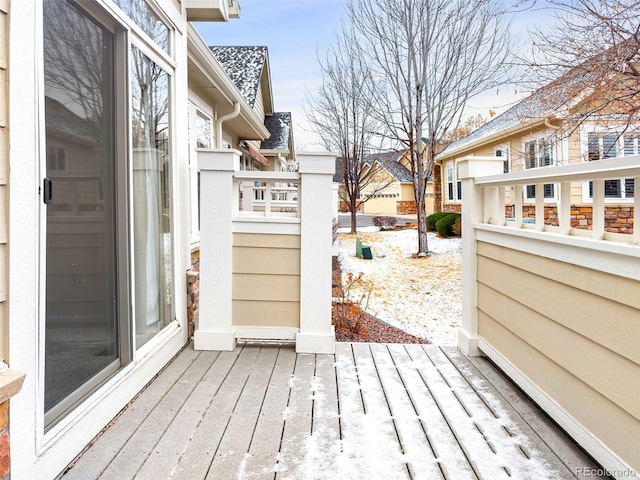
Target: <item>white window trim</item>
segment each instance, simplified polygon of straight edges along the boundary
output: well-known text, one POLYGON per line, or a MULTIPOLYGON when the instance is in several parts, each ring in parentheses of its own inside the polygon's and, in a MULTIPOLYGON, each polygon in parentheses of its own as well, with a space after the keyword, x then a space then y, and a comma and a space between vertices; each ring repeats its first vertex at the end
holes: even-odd
MULTIPOLYGON (((624 156, 624 134, 619 133, 620 130, 624 130, 627 126, 621 125, 609 127, 594 125, 581 125, 579 130, 580 138, 580 157, 582 162, 588 162, 588 133, 612 133, 621 136, 617 140, 617 151, 623 154, 618 156, 624 156)), ((605 204, 633 204, 635 198, 611 197, 604 197, 605 204)), ((582 183, 582 202, 585 204, 593 204, 593 198, 589 196, 589 182, 586 181, 582 183)), ((606 161, 605 158, 599 161, 606 161)), ((624 182, 624 177, 620 181, 624 182)))
POLYGON ((505 152, 506 150, 507 154, 507 167, 508 169, 506 173, 511 172, 512 170, 511 153, 510 144, 508 143, 503 143, 505 144, 496 145, 494 148, 494 156, 502 158, 504 156, 502 155, 497 155, 498 151, 505 152))
MULTIPOLYGON (((523 137, 521 146, 522 158, 522 166, 523 170, 529 170, 543 168, 552 168, 558 165, 561 157, 559 155, 562 144, 557 140, 555 130, 547 129, 546 130, 529 135, 523 137), (553 160, 550 165, 527 168, 527 165, 525 157, 525 144, 532 141, 549 137, 553 139, 553 160)), ((547 203, 553 203, 558 201, 557 192, 558 194, 558 189, 557 184, 554 184, 554 195, 551 197, 545 197, 544 202, 547 203)), ((530 197, 527 195, 528 185, 524 185, 523 192, 524 201, 528 203, 535 202, 535 197, 530 197)))

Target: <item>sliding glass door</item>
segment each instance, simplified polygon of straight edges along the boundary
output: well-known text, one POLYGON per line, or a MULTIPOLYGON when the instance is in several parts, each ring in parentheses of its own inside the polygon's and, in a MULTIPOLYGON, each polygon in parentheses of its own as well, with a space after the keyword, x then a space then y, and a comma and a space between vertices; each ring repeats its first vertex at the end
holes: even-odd
POLYGON ((116 105, 116 39, 114 31, 99 23, 86 12, 67 0, 44 0, 44 56, 46 155, 46 174, 41 191, 46 213, 46 278, 44 386, 45 423, 50 426, 75 404, 92 391, 121 366, 126 329, 121 327, 118 279, 120 261, 118 244, 120 234, 117 218, 118 207, 125 204, 125 195, 118 187, 118 175, 122 173, 118 164, 116 105))

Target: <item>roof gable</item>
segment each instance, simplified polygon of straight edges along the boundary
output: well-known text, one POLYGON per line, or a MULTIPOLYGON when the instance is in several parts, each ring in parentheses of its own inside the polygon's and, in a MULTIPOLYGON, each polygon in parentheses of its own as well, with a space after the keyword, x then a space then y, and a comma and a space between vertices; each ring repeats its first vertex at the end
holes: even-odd
POLYGON ((249 104, 253 108, 255 105, 257 94, 260 87, 262 75, 267 59, 267 47, 263 46, 209 46, 210 50, 223 67, 225 71, 249 104))

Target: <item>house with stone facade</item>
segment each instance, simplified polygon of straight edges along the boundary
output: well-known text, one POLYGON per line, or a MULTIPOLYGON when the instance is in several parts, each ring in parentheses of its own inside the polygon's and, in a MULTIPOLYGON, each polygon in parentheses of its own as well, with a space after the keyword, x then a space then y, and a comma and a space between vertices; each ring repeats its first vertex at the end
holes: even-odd
POLYGON ((301 185, 305 174, 314 177, 304 189, 311 195, 330 198, 333 158, 312 157, 298 173, 283 172, 294 157, 290 115, 274 112, 266 49, 254 49, 239 62, 246 62, 245 75, 257 72, 246 89, 231 74, 190 22, 195 21, 221 22, 240 17, 237 0, 43 0, 12 2, 0 1, 0 323, 0 478, 49 479, 55 478, 194 336, 198 349, 208 349, 222 336, 226 349, 233 348, 238 337, 249 335, 239 319, 243 310, 253 310, 252 338, 283 332, 303 351, 314 351, 313 340, 321 333, 325 352, 334 346, 330 320, 330 261, 324 271, 297 259, 310 248, 309 262, 330 256, 330 200, 318 206, 305 201, 309 218, 327 216, 326 226, 314 228, 304 223, 298 210, 280 223, 265 211, 239 212, 243 182, 254 187, 247 195, 255 199, 257 179, 272 189, 279 183, 301 185), (270 302, 271 286, 258 278, 273 273, 256 253, 284 243, 289 268, 274 290, 277 296, 284 290, 289 298, 277 298, 289 311, 287 328, 272 328, 265 304, 270 302), (250 260, 233 290, 230 266, 236 246, 250 260), (321 329, 300 312, 302 306, 313 312, 326 311, 321 329), (314 278, 312 306, 305 296, 312 271, 314 278), (318 277, 326 278, 326 295, 318 294, 318 277), (223 244, 215 234, 229 241, 229 251, 215 250, 223 244), (206 302, 198 300, 198 290, 210 292, 206 302), (239 219, 237 229, 232 231, 232 220, 239 219), (326 205, 327 214, 313 210, 326 205))
MULTIPOLYGON (((462 139, 454 142, 436 156, 435 163, 438 176, 439 209, 443 211, 461 212, 462 193, 459 163, 466 158, 475 159, 498 158, 502 160, 504 173, 522 171, 636 155, 640 153, 640 125, 636 126, 617 120, 615 115, 602 114, 576 125, 574 117, 590 102, 596 102, 592 95, 577 97, 575 89, 562 87, 562 79, 543 87, 462 139)), ((633 229, 633 202, 634 180, 630 178, 618 178, 605 181, 606 231, 613 233, 631 233, 633 229)), ((593 195, 593 184, 589 182, 571 183, 571 227, 578 229, 590 229, 592 225, 593 195)), ((534 218, 536 188, 542 188, 545 204, 545 224, 558 226, 557 194, 559 185, 554 184, 526 185, 522 191, 521 198, 524 218, 534 218)), ((506 217, 514 218, 515 191, 507 190, 505 194, 506 217)))

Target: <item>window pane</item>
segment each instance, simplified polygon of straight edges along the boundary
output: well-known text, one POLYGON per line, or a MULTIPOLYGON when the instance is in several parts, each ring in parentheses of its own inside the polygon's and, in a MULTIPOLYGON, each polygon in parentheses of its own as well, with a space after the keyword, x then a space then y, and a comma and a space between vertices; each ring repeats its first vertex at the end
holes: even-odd
POLYGON ((526 194, 527 198, 535 198, 535 185, 527 185, 526 190, 526 194))
POLYGON ((628 178, 624 180, 625 190, 625 197, 628 198, 634 198, 634 179, 632 178, 628 178))
POLYGON ((117 5, 154 41, 166 52, 170 54, 169 35, 169 29, 166 25, 144 0, 114 0, 117 5))
POLYGON ((598 137, 595 133, 591 132, 588 135, 588 161, 600 160, 600 154, 599 141, 598 137))
POLYGON ((608 136, 603 136, 602 141, 602 158, 615 158, 617 155, 617 135, 610 135, 608 136))
POLYGON ((547 198, 554 198, 554 184, 544 184, 544 197, 547 198))
POLYGON ((553 165, 553 142, 549 139, 542 139, 542 166, 548 166, 553 165))
POLYGON ((169 141, 169 75, 134 46, 132 52, 132 127, 134 182, 134 228, 136 341, 139 348, 173 320, 172 284, 171 186, 171 175, 169 141))
POLYGON ((605 190, 605 197, 614 198, 621 197, 621 180, 605 180, 604 184, 605 190))
POLYGON ((196 133, 197 137, 196 139, 198 148, 212 148, 212 128, 211 119, 203 114, 197 110, 196 119, 196 133))
POLYGON ((525 168, 529 169, 537 167, 536 160, 536 141, 533 141, 525 143, 524 156, 525 154, 525 168))

